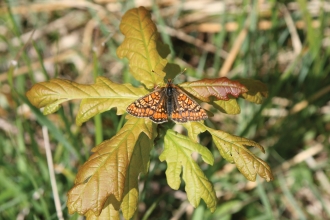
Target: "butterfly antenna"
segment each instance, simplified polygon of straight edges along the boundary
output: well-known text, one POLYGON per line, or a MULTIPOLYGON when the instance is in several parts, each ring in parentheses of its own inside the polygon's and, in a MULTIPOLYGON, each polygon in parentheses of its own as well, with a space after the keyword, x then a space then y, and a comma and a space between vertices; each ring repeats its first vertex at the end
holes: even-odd
POLYGON ((150 70, 154 73, 157 74, 157 75, 162 77, 162 76, 153 70, 150 70))
POLYGON ((186 71, 187 69, 188 68, 184 68, 180 73, 176 75, 176 77, 180 75, 186 71))

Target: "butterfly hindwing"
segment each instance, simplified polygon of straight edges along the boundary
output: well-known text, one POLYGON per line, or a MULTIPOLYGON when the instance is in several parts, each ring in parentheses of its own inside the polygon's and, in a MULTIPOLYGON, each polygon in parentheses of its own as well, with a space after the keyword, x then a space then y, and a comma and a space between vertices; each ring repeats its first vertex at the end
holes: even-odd
POLYGON ((153 122, 158 123, 163 123, 167 121, 168 121, 167 103, 167 99, 165 95, 166 94, 163 94, 158 104, 155 109, 155 113, 149 117, 153 122))

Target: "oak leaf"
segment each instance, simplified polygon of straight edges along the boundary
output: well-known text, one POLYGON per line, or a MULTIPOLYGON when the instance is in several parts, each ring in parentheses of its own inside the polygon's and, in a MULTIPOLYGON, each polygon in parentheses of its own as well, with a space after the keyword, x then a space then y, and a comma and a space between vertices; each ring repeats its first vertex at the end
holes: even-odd
POLYGON ((131 161, 127 170, 126 180, 125 181, 124 196, 121 204, 121 208, 123 215, 126 219, 130 219, 134 214, 137 208, 139 196, 138 179, 140 173, 146 175, 148 171, 149 166, 149 162, 150 152, 153 146, 153 142, 151 142, 147 136, 143 132, 139 137, 138 141, 137 141, 133 152, 131 161))
POLYGON ((227 100, 219 100, 211 102, 212 106, 216 109, 224 113, 234 115, 239 114, 241 110, 239 105, 238 104, 236 99, 234 98, 230 98, 227 100))
POLYGON ((198 206, 201 198, 204 200, 208 208, 213 212, 216 206, 216 196, 211 182, 206 177, 195 161, 191 157, 191 153, 196 152, 202 156, 203 161, 213 166, 214 159, 211 153, 208 149, 185 136, 177 133, 172 130, 167 130, 164 140, 164 150, 159 157, 161 161, 167 161, 167 167, 166 174, 168 185, 174 189, 178 189, 181 183, 180 179, 181 169, 183 173, 182 177, 186 185, 185 190, 186 190, 189 202, 195 207, 198 206))
POLYGON ((49 81, 39 83, 34 85, 26 94, 31 103, 38 108, 44 108, 43 114, 50 114, 56 111, 60 108, 60 104, 66 101, 77 99, 82 99, 81 105, 76 118, 76 123, 80 125, 92 117, 98 114, 109 110, 114 107, 117 108, 117 114, 123 114, 126 108, 131 102, 148 92, 147 90, 142 87, 136 88, 129 84, 117 84, 104 77, 98 77, 95 84, 88 85, 80 84, 64 79, 53 79, 49 81))
POLYGON ((231 95, 237 98, 239 95, 248 91, 246 87, 239 83, 239 82, 231 80, 225 77, 220 77, 222 78, 212 79, 204 79, 196 81, 183 83, 179 85, 183 90, 197 98, 202 101, 207 102, 211 101, 210 97, 214 97, 218 100, 229 100, 229 95, 231 95))
MULTIPOLYGON (((75 181, 75 186, 68 192, 68 202, 67 202, 70 214, 71 213, 77 212, 82 215, 92 210, 96 216, 100 215, 105 203, 110 196, 113 196, 114 202, 121 203, 125 189, 126 175, 133 171, 128 171, 128 168, 137 169, 133 172, 142 172, 140 168, 135 166, 131 167, 129 166, 132 159, 132 155, 136 146, 140 134, 143 133, 149 137, 148 142, 153 143, 155 128, 154 124, 150 121, 145 119, 131 117, 124 126, 112 139, 104 141, 96 147, 92 149, 93 153, 85 164, 80 168, 75 181)), ((149 161, 148 156, 145 160, 149 161)))
POLYGON ((125 36, 125 41, 117 48, 117 54, 120 59, 125 57, 129 59, 130 72, 134 77, 137 80, 143 83, 149 90, 163 80, 165 74, 163 70, 167 63, 166 59, 162 58, 159 54, 164 52, 164 46, 159 39, 159 34, 156 26, 151 19, 150 13, 143 7, 128 10, 123 17, 120 26, 120 30, 125 36), (159 53, 158 50, 162 50, 159 53))
POLYGON ((267 98, 268 96, 268 90, 266 85, 260 81, 259 80, 249 79, 238 79, 237 81, 244 85, 248 90, 247 92, 241 94, 242 97, 247 100, 255 103, 260 104, 263 102, 264 98, 267 98))
MULTIPOLYGON (((249 146, 257 147, 259 149, 264 153, 264 148, 259 144, 251 140, 233 135, 219 130, 215 130, 206 126, 202 123, 198 122, 190 122, 186 127, 189 133, 189 136, 195 136, 202 132, 207 131, 211 134, 214 143, 218 149, 222 157, 231 163, 235 163, 238 169, 247 179, 251 181, 255 181, 257 174, 268 181, 273 180, 273 176, 270 168, 268 164, 264 161, 256 156, 250 151, 246 148, 249 146)), ((198 137, 194 137, 195 139, 198 137)))

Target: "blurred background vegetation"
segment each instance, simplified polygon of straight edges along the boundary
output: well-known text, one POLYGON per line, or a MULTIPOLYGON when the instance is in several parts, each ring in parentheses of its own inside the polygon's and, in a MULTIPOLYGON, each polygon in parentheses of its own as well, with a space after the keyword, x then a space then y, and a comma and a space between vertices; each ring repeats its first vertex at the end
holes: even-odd
POLYGON ((172 51, 169 61, 188 69, 177 81, 221 77, 225 76, 231 79, 250 78, 261 80, 269 87, 269 96, 261 106, 240 99, 241 111, 240 115, 228 115, 218 112, 206 122, 209 126, 256 141, 265 147, 266 155, 257 150, 253 151, 272 167, 275 181, 268 183, 259 178, 256 182, 249 182, 237 170, 235 166, 225 161, 213 146, 207 133, 200 136, 201 143, 211 149, 215 156, 215 164, 210 166, 200 163, 205 173, 213 183, 218 197, 218 209, 211 215, 203 202, 195 209, 188 203, 183 184, 178 192, 170 189, 166 182, 165 174, 166 164, 159 161, 158 157, 162 149, 161 141, 152 151, 149 175, 140 177, 140 201, 135 219, 276 219, 330 219, 330 162, 329 158, 330 128, 330 1, 317 0, 277 1, 273 0, 245 1, 188 0, 132 1, 99 0, 89 1, 51 1, 7 0, 0 3, 0 219, 58 219, 54 203, 57 199, 54 195, 47 163, 45 147, 49 146, 52 153, 57 188, 64 219, 83 219, 77 215, 69 215, 66 206, 66 193, 71 188, 78 169, 91 154, 90 150, 103 139, 110 139, 123 125, 124 117, 116 115, 115 109, 105 113, 79 127, 74 124, 79 102, 66 103, 56 114, 44 116, 29 104, 24 94, 33 84, 56 77, 68 79, 80 83, 93 83, 96 76, 103 75, 118 83, 138 83, 129 75, 127 61, 118 59, 115 50, 124 39, 119 29, 120 17, 130 8, 143 5, 151 11, 163 41, 169 45, 172 51))

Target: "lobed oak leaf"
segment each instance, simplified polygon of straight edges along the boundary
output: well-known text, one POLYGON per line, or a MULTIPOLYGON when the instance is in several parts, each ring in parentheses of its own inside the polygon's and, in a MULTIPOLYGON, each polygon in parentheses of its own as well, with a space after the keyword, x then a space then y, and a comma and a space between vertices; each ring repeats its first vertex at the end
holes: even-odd
POLYGON ((167 64, 167 60, 162 58, 170 51, 160 42, 156 26, 151 19, 150 13, 143 7, 128 10, 123 17, 120 26, 121 32, 125 35, 125 39, 121 45, 117 48, 117 55, 120 59, 126 57, 129 61, 130 71, 134 78, 144 84, 147 88, 151 89, 160 82, 163 82, 164 75, 166 74, 162 71, 167 64), (162 56, 158 55, 162 53, 162 56))
POLYGON ((264 154, 264 148, 259 144, 251 140, 244 138, 232 135, 222 131, 209 128, 207 130, 211 133, 213 141, 218 149, 221 155, 227 160, 232 163, 235 163, 238 169, 248 180, 252 181, 256 181, 256 175, 258 174, 267 181, 273 180, 273 176, 270 168, 268 164, 261 159, 256 156, 250 151, 247 148, 247 146, 253 146, 259 148, 264 154))
POLYGON ((191 153, 196 152, 202 156, 203 161, 213 166, 214 159, 210 151, 200 144, 193 142, 187 137, 177 133, 172 130, 167 130, 164 140, 164 150, 159 158, 162 161, 166 160, 167 164, 166 176, 169 186, 174 189, 178 189, 181 182, 180 180, 181 168, 183 173, 182 177, 186 185, 185 190, 186 190, 189 202, 195 207, 199 206, 200 198, 204 200, 208 208, 213 212, 215 211, 217 202, 215 192, 212 184, 206 177, 195 161, 191 157, 191 153))
POLYGON ((176 64, 171 63, 167 63, 167 64, 163 70, 163 71, 167 73, 166 74, 165 79, 168 79, 166 80, 165 80, 166 82, 169 79, 173 79, 182 72, 180 66, 176 64))
POLYGON ((121 204, 121 208, 123 215, 125 219, 131 219, 133 216, 137 208, 139 193, 138 182, 138 178, 140 173, 147 174, 149 165, 150 154, 153 144, 150 140, 145 134, 141 134, 135 146, 133 151, 132 158, 128 167, 126 176, 124 192, 124 196, 121 204))
MULTIPOLYGON (((67 205, 70 213, 77 212, 82 215, 91 210, 96 216, 100 215, 105 203, 111 195, 115 201, 110 204, 119 203, 122 201, 125 188, 125 181, 129 166, 135 146, 140 134, 143 133, 148 137, 150 142, 153 143, 155 131, 155 126, 151 121, 140 118, 131 117, 124 126, 112 139, 104 141, 92 150, 94 152, 85 164, 80 168, 75 181, 75 185, 68 193, 68 200, 67 205)), ((133 167, 133 169, 138 169, 138 167, 133 167)))
POLYGON ((242 97, 247 100, 251 102, 259 104, 263 103, 264 98, 268 97, 268 90, 266 85, 260 81, 259 80, 249 79, 239 79, 237 81, 244 85, 248 90, 247 92, 241 94, 242 97))
POLYGON ((86 96, 85 88, 86 90, 87 86, 85 85, 81 85, 77 83, 68 80, 62 79, 52 79, 52 80, 35 84, 26 94, 27 97, 31 103, 33 105, 38 108, 44 108, 44 114, 50 114, 56 111, 60 108, 60 104, 66 101, 80 98, 86 96))
POLYGON ((236 99, 235 98, 231 98, 228 100, 219 100, 211 102, 212 106, 216 109, 224 113, 228 114, 235 115, 240 113, 240 106, 238 104, 236 99))
POLYGON ((76 118, 76 123, 79 125, 86 121, 97 114, 101 113, 115 107, 117 108, 117 114, 123 114, 127 106, 133 101, 148 92, 143 87, 137 88, 129 84, 117 84, 104 77, 98 77, 95 84, 87 85, 80 84, 64 79, 52 79, 52 80, 35 84, 26 94, 31 103, 38 108, 44 107, 44 114, 49 114, 54 112, 60 108, 60 104, 66 101, 77 99, 82 99, 81 105, 76 118))
POLYGON ((222 157, 231 163, 235 163, 238 169, 248 180, 252 181, 256 181, 256 175, 258 174, 267 181, 273 180, 272 172, 268 164, 264 161, 256 156, 250 151, 247 148, 247 146, 253 146, 259 148, 264 154, 264 148, 259 144, 251 140, 244 138, 232 135, 222 131, 212 129, 206 126, 200 122, 191 122, 191 129, 187 129, 189 133, 187 134, 190 136, 195 136, 203 130, 203 126, 211 135, 214 143, 218 149, 222 157), (197 131, 194 131, 194 128, 197 128, 197 131))
POLYGON ((117 114, 120 115, 126 113, 126 109, 129 104, 138 98, 149 92, 142 87, 135 88, 130 84, 119 84, 115 83, 108 79, 104 77, 98 77, 95 84, 99 97, 87 98, 82 100, 76 119, 76 124, 80 125, 92 117, 98 114, 109 110, 115 107, 117 108, 117 114))
POLYGON ((196 142, 198 142, 198 135, 201 133, 205 132, 206 130, 204 123, 205 122, 198 122, 200 123, 192 122, 189 122, 182 124, 187 130, 188 132, 188 137, 196 142))
POLYGON ((231 95, 237 98, 241 93, 244 93, 248 91, 246 87, 238 82, 239 81, 234 81, 229 79, 225 77, 220 77, 222 78, 212 79, 204 79, 196 81, 183 83, 179 85, 180 88, 202 101, 206 102, 210 102, 211 101, 210 97, 216 97, 216 99, 221 100, 228 100, 230 99, 229 95, 231 95))
POLYGON ((120 220, 120 214, 118 208, 117 209, 114 207, 113 203, 115 203, 117 205, 114 206, 118 206, 116 203, 119 203, 115 201, 114 202, 113 196, 112 198, 108 198, 104 206, 105 206, 100 214, 101 215, 96 216, 93 211, 89 211, 85 214, 86 218, 86 220, 110 220, 108 219, 115 220, 120 220))
MULTIPOLYGON (((125 219, 131 219, 135 212, 137 207, 139 193, 138 184, 138 178, 140 173, 147 174, 148 169, 149 165, 149 153, 153 146, 146 135, 143 132, 136 143, 129 166, 127 169, 127 172, 125 181, 124 196, 122 201, 120 205, 120 208, 125 219)), ((107 200, 99 216, 96 216, 92 211, 88 211, 85 215, 88 220, 120 219, 119 210, 119 204, 112 195, 107 200)))

